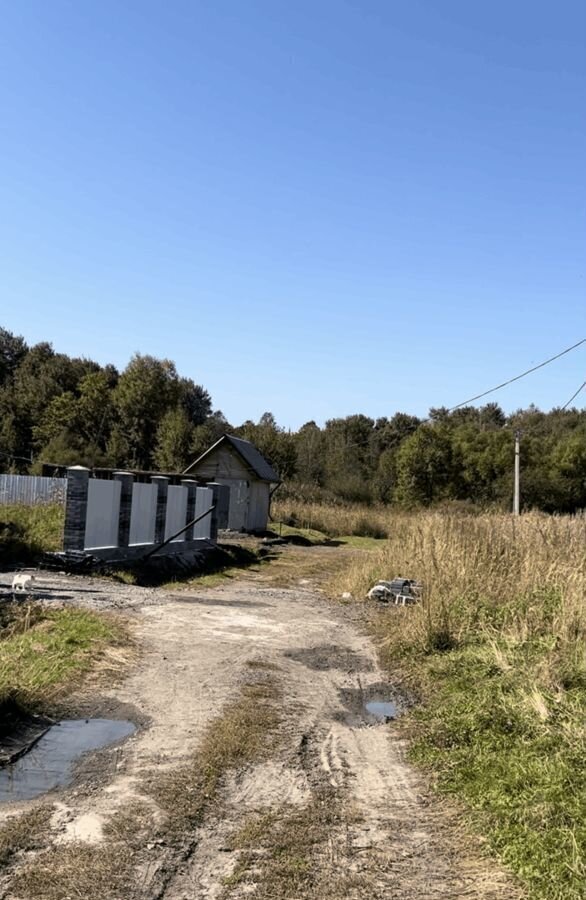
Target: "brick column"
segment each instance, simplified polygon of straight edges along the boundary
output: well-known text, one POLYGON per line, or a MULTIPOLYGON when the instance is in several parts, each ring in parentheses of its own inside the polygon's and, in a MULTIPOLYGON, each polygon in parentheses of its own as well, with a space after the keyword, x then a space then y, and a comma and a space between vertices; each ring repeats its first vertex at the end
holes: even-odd
MULTIPOLYGON (((181 485, 187 488, 188 492, 187 506, 186 519, 186 523, 191 521, 195 518, 196 494, 197 484, 195 481, 188 479, 181 480, 181 485)), ((184 540, 189 541, 193 540, 194 527, 192 525, 184 534, 184 540)))
POLYGON ((84 551, 89 479, 90 470, 82 466, 68 467, 67 474, 67 485, 64 532, 64 551, 84 551))
POLYGON ((150 481, 157 486, 157 497, 154 544, 162 543, 165 539, 165 530, 167 506, 167 498, 169 478, 165 476, 152 476, 150 481))
POLYGON ((210 533, 210 538, 213 542, 217 540, 218 529, 225 529, 228 527, 230 495, 230 489, 227 485, 223 485, 218 483, 209 483, 205 486, 209 488, 213 491, 213 501, 215 508, 211 514, 212 519, 210 533))
POLYGON ((121 483, 118 540, 118 547, 128 547, 130 534, 130 524, 132 501, 132 495, 134 478, 131 473, 123 472, 114 472, 113 479, 121 483))

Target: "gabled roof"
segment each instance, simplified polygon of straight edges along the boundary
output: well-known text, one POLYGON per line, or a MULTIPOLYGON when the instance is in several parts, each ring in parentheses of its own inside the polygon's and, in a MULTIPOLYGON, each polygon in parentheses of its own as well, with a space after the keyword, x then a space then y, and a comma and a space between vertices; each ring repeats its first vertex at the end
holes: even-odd
POLYGON ((244 462, 256 475, 261 480, 273 483, 280 483, 281 479, 276 471, 251 442, 236 437, 231 435, 224 435, 188 467, 186 473, 192 471, 204 460, 224 444, 230 446, 241 458, 244 462))

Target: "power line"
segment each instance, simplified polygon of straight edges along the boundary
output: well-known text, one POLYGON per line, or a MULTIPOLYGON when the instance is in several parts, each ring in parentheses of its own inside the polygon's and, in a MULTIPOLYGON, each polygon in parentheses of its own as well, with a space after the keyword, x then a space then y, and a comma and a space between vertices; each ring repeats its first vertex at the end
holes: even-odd
MULTIPOLYGON (((581 340, 573 345, 541 363, 506 381, 496 386, 456 405, 448 409, 449 413, 461 407, 471 403, 503 388, 514 382, 519 380, 556 360, 580 346, 586 342, 586 338, 581 340)), ((574 395, 575 397, 582 388, 574 395)))
POLYGON ((584 381, 580 387, 578 389, 572 396, 560 409, 565 410, 573 401, 586 386, 586 381, 584 381))
MULTIPOLYGON (((557 354, 520 374, 496 386, 473 397, 447 409, 447 412, 451 412, 499 390, 546 366, 556 360, 569 353, 580 346, 586 343, 586 337, 573 345, 563 350, 557 354)), ((351 444, 345 446, 345 450, 363 446, 367 446, 370 442, 370 437, 369 439, 351 444)), ((565 409, 575 398, 586 385, 585 381, 578 390, 562 409, 565 409)), ((421 420, 419 424, 426 424, 433 420, 429 417, 421 420)))

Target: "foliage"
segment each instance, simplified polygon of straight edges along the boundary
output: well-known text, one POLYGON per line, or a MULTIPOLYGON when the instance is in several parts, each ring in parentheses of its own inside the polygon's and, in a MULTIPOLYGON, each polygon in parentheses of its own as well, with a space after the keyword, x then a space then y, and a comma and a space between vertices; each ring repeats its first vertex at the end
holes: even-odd
POLYGON ((220 411, 213 411, 210 393, 190 379, 179 375, 173 361, 136 353, 121 374, 113 367, 56 353, 48 342, 28 347, 23 338, 0 328, 0 457, 10 471, 40 472, 42 462, 182 471, 223 435, 231 432, 254 443, 301 500, 309 500, 309 494, 347 503, 381 503, 409 509, 463 501, 487 508, 511 509, 513 485, 514 429, 521 429, 522 507, 553 512, 573 512, 586 506, 586 411, 554 409, 546 413, 533 406, 507 416, 496 403, 457 409, 433 408, 425 421, 401 411, 375 420, 360 413, 328 420, 323 427, 309 420, 296 433, 283 429, 270 411, 233 429, 220 411))
POLYGON ((267 460, 272 463, 283 479, 291 478, 294 473, 296 465, 296 453, 293 438, 281 428, 277 424, 273 415, 267 412, 262 415, 257 424, 247 421, 239 428, 234 431, 238 436, 252 442, 260 451, 267 460))
MULTIPOLYGON (((149 469, 156 467, 181 470, 192 461, 196 432, 210 422, 215 428, 219 423, 217 415, 212 416, 211 399, 207 391, 188 378, 180 377, 171 361, 135 354, 121 375, 112 365, 102 367, 90 360, 76 359, 55 352, 48 342, 29 347, 22 338, 0 328, 0 456, 9 470, 39 472, 44 461, 63 465, 118 466, 149 469)), ((224 432, 231 427, 222 417, 224 432)))
POLYGON ((186 412, 182 407, 170 409, 162 418, 157 431, 155 449, 153 457, 156 466, 162 471, 181 471, 189 457, 193 434, 193 429, 186 412))

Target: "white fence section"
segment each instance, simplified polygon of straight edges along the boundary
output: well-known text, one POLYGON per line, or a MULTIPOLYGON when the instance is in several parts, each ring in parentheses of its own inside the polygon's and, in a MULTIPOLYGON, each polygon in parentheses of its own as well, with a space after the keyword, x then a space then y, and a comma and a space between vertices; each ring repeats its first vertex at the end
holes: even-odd
POLYGON ((191 479, 182 479, 181 485, 169 483, 173 476, 151 475, 151 483, 135 481, 136 475, 130 472, 112 471, 111 478, 92 477, 89 469, 82 467, 69 467, 67 471, 67 485, 64 532, 64 550, 69 553, 89 552, 102 559, 117 560, 137 560, 155 553, 166 554, 198 553, 217 540, 218 527, 226 527, 228 522, 229 488, 213 483, 200 488, 191 479), (195 526, 189 524, 198 516, 204 516, 195 526), (179 532, 172 542, 164 543, 179 532))
MULTIPOLYGON (((165 523, 165 540, 169 539, 172 535, 183 527, 186 523, 188 492, 187 488, 182 486, 172 485, 168 489, 166 518, 165 523)), ((185 541, 185 532, 174 539, 177 541, 185 541)), ((208 524, 208 535, 209 533, 209 522, 208 524)))
POLYGON ((121 486, 120 482, 96 479, 90 479, 88 489, 88 500, 85 535, 85 547, 89 549, 116 547, 118 543, 121 486))
MULTIPOLYGON (((195 518, 207 511, 213 505, 214 501, 213 491, 208 488, 197 488, 196 493, 196 498, 194 518, 195 518)), ((210 529, 211 517, 207 516, 195 525, 193 529, 193 535, 195 539, 204 538, 208 538, 210 534, 210 529)))
POLYGON ((57 478, 8 474, 0 474, 0 505, 17 504, 30 505, 52 503, 65 503, 67 480, 63 478, 57 478))
POLYGON ((155 521, 157 501, 157 488, 155 484, 134 483, 132 491, 132 501, 130 523, 129 545, 152 544, 155 538, 155 521))

